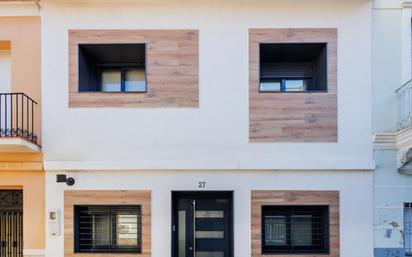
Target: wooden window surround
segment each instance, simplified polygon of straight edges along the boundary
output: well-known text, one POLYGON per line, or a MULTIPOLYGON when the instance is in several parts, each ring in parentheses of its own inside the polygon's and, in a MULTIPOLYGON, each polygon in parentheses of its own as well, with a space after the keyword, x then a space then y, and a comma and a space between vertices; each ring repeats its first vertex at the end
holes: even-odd
POLYGON ((199 42, 197 30, 69 30, 69 108, 84 107, 185 107, 197 108, 199 104, 198 89, 198 46, 199 42), (78 79, 78 61, 79 44, 117 44, 124 43, 146 44, 147 50, 146 57, 147 93, 139 93, 129 92, 125 93, 93 92, 79 92, 78 79))
POLYGON ((272 256, 293 257, 340 257, 339 234, 339 191, 299 191, 277 190, 254 190, 251 194, 252 203, 251 204, 251 222, 252 240, 251 244, 252 248, 252 257, 268 257, 272 256), (328 254, 320 253, 322 254, 272 254, 262 253, 262 233, 261 229, 262 221, 262 206, 277 206, 284 206, 288 205, 293 206, 319 206, 321 205, 329 207, 329 241, 330 245, 328 254))
POLYGON ((295 142, 338 142, 337 130, 337 29, 331 28, 321 28, 319 29, 249 29, 249 142, 254 143, 295 142), (260 69, 260 43, 327 43, 327 92, 278 93, 263 93, 259 92, 260 69))
POLYGON ((64 257, 116 257, 120 255, 123 257, 151 257, 151 191, 133 191, 121 190, 117 191, 93 190, 66 190, 64 194, 64 257), (142 246, 141 253, 77 253, 74 252, 74 205, 137 205, 141 206, 142 232, 142 246))

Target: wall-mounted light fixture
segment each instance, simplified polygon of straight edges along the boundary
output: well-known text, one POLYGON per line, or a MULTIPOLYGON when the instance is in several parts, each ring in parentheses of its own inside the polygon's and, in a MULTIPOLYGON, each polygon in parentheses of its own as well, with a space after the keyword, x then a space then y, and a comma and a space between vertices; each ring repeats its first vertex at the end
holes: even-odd
POLYGON ((65 183, 69 186, 73 186, 75 183, 75 179, 70 177, 68 179, 67 176, 64 174, 57 174, 57 183, 65 183))

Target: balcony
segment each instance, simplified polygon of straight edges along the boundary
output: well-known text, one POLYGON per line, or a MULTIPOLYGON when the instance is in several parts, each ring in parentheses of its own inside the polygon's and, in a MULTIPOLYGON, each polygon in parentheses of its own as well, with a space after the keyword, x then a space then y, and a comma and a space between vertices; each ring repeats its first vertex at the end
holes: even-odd
POLYGON ((39 152, 40 148, 38 136, 36 132, 35 115, 37 102, 32 99, 24 93, 0 93, 0 152, 39 152))
POLYGON ((400 88, 396 90, 397 114, 397 130, 399 131, 407 128, 411 126, 412 124, 412 80, 410 80, 401 87, 400 88))

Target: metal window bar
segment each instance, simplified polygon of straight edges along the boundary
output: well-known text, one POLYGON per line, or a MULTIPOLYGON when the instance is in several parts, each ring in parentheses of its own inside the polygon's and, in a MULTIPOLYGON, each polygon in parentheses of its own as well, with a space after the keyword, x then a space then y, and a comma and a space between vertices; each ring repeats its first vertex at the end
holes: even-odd
POLYGON ((404 206, 404 241, 405 255, 408 256, 412 256, 412 203, 405 203, 404 206))
POLYGON ((263 206, 262 211, 262 250, 266 253, 321 253, 328 252, 329 247, 328 214, 328 208, 324 206, 303 207, 293 206, 263 206))
POLYGON ((38 103, 32 99, 24 93, 0 93, 0 137, 17 137, 22 138, 31 142, 38 145, 38 137, 35 130, 35 109, 38 103))
POLYGON ((119 252, 128 252, 135 253, 141 252, 141 206, 75 206, 75 248, 76 252, 102 253, 119 252))

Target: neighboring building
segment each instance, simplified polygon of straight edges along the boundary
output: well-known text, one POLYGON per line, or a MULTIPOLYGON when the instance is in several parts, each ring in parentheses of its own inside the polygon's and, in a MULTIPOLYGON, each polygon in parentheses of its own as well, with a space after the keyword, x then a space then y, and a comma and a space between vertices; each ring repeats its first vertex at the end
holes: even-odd
POLYGON ((5 4, 0 2, 0 257, 6 257, 29 256, 34 257, 45 256, 45 176, 43 168, 43 158, 41 150, 42 139, 41 128, 41 46, 41 25, 37 6, 32 3, 5 4))
MULTIPOLYGON (((23 6, 35 7, 38 23, 41 17, 41 48, 32 55, 41 54, 41 61, 33 65, 41 74, 41 149, 45 173, 45 208, 38 202, 39 210, 46 211, 45 255, 40 251, 45 245, 29 245, 29 235, 24 231, 24 248, 37 249, 37 254, 49 257, 132 257, 239 257, 288 256, 373 257, 373 146, 371 138, 372 126, 372 2, 368 0, 151 0, 41 0, 0 5, 2 16, 27 13, 23 6)), ((40 108, 40 89, 35 78, 23 77, 39 91, 30 92, 40 108)), ((37 30, 25 33, 19 28, 17 34, 27 36, 37 30)), ((45 225, 40 222, 30 221, 30 225, 45 225)), ((27 52, 36 50, 26 46, 27 52)), ((0 20, 0 27, 7 22, 0 20)))
POLYGON ((412 84, 411 80, 412 60, 411 56, 412 3, 399 0, 383 0, 374 2, 373 21, 373 70, 374 138, 376 169, 374 173, 374 211, 375 257, 398 256, 412 256, 412 166, 410 150, 412 146, 412 84))

